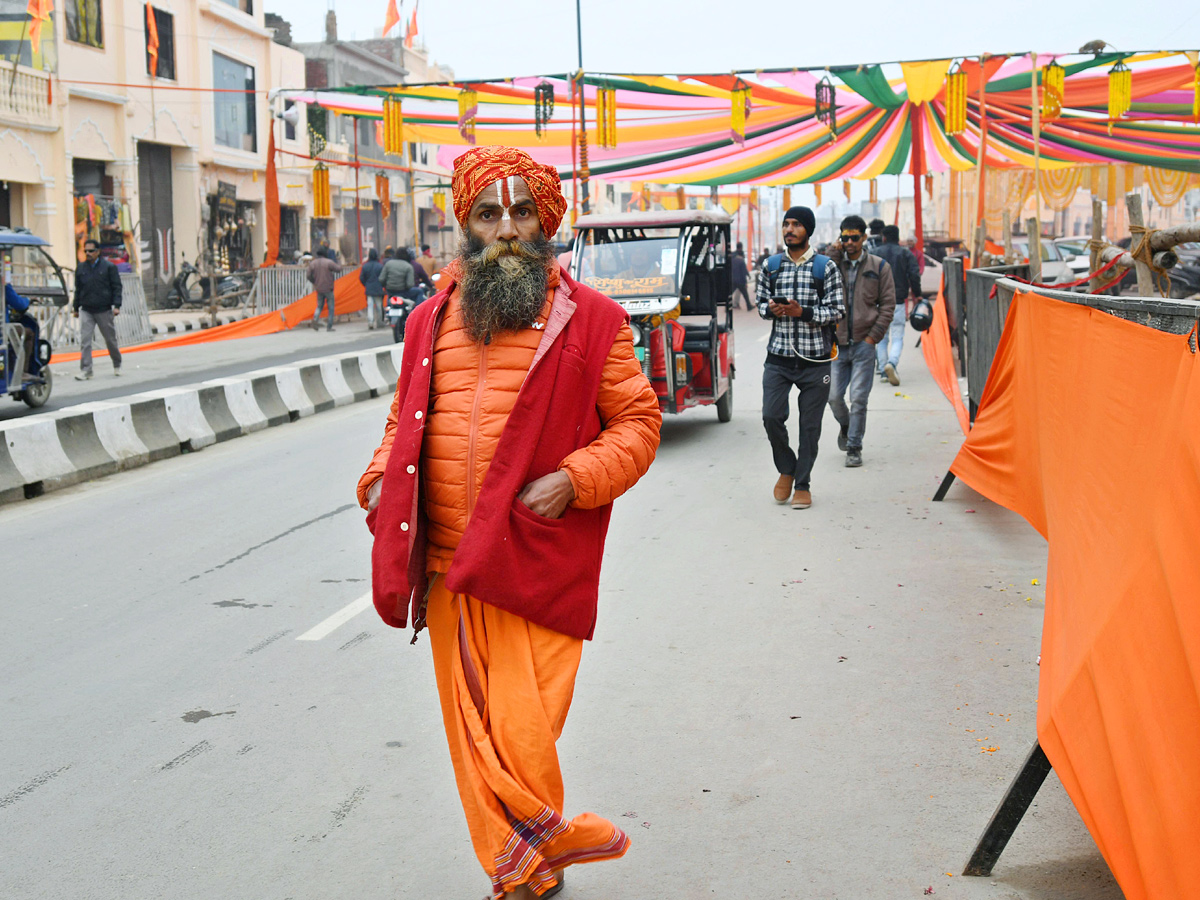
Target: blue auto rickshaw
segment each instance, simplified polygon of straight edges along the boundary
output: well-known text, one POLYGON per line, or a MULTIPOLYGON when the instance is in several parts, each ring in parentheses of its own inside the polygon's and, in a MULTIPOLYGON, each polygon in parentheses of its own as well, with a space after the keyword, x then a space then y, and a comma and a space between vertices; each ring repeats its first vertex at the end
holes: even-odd
POLYGON ((52 374, 49 364, 52 353, 51 344, 32 315, 31 301, 49 302, 61 308, 68 303, 66 280, 61 269, 45 249, 47 241, 22 229, 0 228, 0 286, 2 317, 3 352, 0 356, 0 391, 35 408, 43 406, 51 395, 53 384, 52 374))

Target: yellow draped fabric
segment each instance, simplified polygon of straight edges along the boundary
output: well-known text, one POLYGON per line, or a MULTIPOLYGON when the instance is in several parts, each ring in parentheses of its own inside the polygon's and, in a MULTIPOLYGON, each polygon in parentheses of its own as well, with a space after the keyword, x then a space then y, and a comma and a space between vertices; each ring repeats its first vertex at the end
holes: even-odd
POLYGON ((1044 170, 1039 173, 1039 186, 1043 201, 1053 210, 1060 211, 1069 208, 1080 185, 1082 179, 1083 171, 1080 167, 1073 167, 1068 169, 1044 170))
POLYGON ((727 214, 732 216, 736 214, 740 207, 740 198, 736 197, 720 197, 720 204, 727 214))
POLYGON ((1188 189, 1190 179, 1188 173, 1154 167, 1145 167, 1145 180, 1148 185, 1156 203, 1161 207, 1174 206, 1184 195, 1188 189))
POLYGON ((909 101, 915 104, 925 103, 935 98, 941 90, 950 65, 951 59, 911 63, 901 63, 903 76, 906 83, 909 101))

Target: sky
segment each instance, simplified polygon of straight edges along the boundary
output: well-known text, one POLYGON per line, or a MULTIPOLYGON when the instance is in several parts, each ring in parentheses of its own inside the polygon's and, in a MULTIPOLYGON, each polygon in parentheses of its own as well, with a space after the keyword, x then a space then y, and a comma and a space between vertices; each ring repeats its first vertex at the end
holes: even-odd
MULTIPOLYGON (((586 70, 602 72, 725 72, 735 69, 838 65, 1036 50, 1047 53, 1073 52, 1092 39, 1106 39, 1119 50, 1200 49, 1200 3, 1183 2, 1162 6, 1152 16, 1131 16, 1129 2, 1095 0, 1085 5, 1029 0, 984 3, 977 0, 859 0, 854 4, 781 3, 776 0, 739 0, 734 4, 697 0, 580 0, 583 24, 583 59, 586 70)), ((578 67, 574 1, 564 0, 419 0, 419 33, 435 61, 448 65, 464 80, 568 72, 578 67)), ((334 4, 341 38, 371 38, 382 27, 387 0, 265 0, 265 9, 290 20, 296 41, 323 40, 325 11, 334 4)), ((414 0, 404 0, 400 16, 407 23, 414 0)))

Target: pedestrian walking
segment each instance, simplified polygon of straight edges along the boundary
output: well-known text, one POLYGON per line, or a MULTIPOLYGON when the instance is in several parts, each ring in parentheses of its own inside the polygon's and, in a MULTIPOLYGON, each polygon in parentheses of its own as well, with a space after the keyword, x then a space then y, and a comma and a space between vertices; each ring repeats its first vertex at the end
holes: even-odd
POLYGON ((882 219, 876 218, 869 223, 869 233, 865 243, 867 251, 871 253, 875 253, 876 249, 883 244, 883 233, 885 228, 885 224, 882 219))
POLYGON ((360 268, 359 279, 364 288, 367 299, 367 322, 369 331, 375 329, 381 321, 384 289, 380 277, 383 267, 377 250, 373 248, 369 250, 367 261, 360 268))
POLYGON ((737 298, 740 293, 744 301, 747 310, 754 309, 748 295, 748 288, 749 274, 743 250, 738 249, 734 253, 731 260, 731 278, 732 288, 731 303, 736 309, 739 305, 737 298))
POLYGON ((921 298, 920 273, 916 255, 899 243, 899 227, 889 224, 882 230, 883 242, 879 248, 871 252, 888 263, 894 280, 896 301, 895 312, 885 339, 876 346, 876 360, 880 378, 895 386, 900 386, 898 368, 903 347, 910 294, 914 301, 921 298))
POLYGON ((415 285, 415 274, 412 264, 407 260, 408 252, 406 248, 401 247, 397 250, 395 255, 384 263, 380 278, 386 296, 397 296, 414 299, 413 289, 415 285))
POLYGON ((424 273, 431 278, 437 271, 437 264, 429 244, 423 244, 421 247, 421 252, 417 261, 420 268, 423 269, 424 273))
POLYGON ((113 365, 113 374, 119 377, 122 359, 115 328, 115 318, 120 314, 122 303, 122 288, 119 271, 114 263, 100 256, 98 242, 88 239, 85 243, 85 261, 76 268, 74 282, 73 315, 80 320, 81 370, 74 378, 81 381, 93 378, 93 342, 95 329, 99 329, 113 365))
POLYGON ((862 450, 866 427, 868 397, 873 386, 876 361, 876 345, 886 337, 895 307, 895 285, 888 263, 864 250, 866 223, 861 217, 853 215, 842 220, 839 240, 830 252, 846 284, 846 319, 837 326, 838 357, 833 364, 829 404, 839 424, 838 448, 846 453, 845 466, 852 467, 862 466, 862 450))
MULTIPOLYGON (((620 858, 630 845, 622 830, 594 813, 565 818, 563 785, 555 745, 569 709, 582 647, 594 628, 602 550, 612 502, 644 475, 657 449, 661 419, 656 398, 635 355, 628 318, 615 302, 573 280, 556 263, 552 242, 567 206, 557 171, 510 147, 481 147, 455 160, 452 186, 454 213, 465 234, 459 256, 447 270, 448 287, 411 314, 397 389, 381 445, 357 488, 374 532, 373 587, 376 608, 387 624, 404 628, 411 612, 414 631, 427 627, 447 740, 474 851, 491 881, 491 896, 526 899, 558 893, 569 864, 620 858)), ((438 884, 413 889, 440 897, 438 884)))
POLYGON ((332 252, 325 246, 317 251, 317 255, 309 265, 307 273, 308 280, 312 283, 317 294, 317 303, 312 322, 313 329, 318 329, 322 308, 327 309, 327 331, 334 331, 335 301, 334 293, 336 279, 341 273, 341 267, 330 257, 332 252))
POLYGON ((756 299, 760 317, 773 321, 763 372, 763 420, 778 477, 772 493, 776 503, 785 504, 790 500, 793 510, 811 507, 810 476, 817 455, 824 411, 829 396, 834 342, 832 328, 845 314, 841 273, 828 257, 816 253, 809 240, 816 224, 812 209, 798 206, 787 209, 781 226, 786 253, 773 255, 764 260, 757 276, 756 299), (799 437, 797 451, 791 449, 787 425, 792 387, 796 387, 799 437))

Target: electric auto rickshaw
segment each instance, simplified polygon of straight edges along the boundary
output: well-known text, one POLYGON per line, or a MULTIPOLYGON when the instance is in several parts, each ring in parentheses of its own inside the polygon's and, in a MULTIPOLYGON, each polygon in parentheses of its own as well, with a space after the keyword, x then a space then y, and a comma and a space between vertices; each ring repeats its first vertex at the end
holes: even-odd
POLYGON ((50 303, 62 310, 68 303, 66 280, 61 268, 44 249, 49 242, 26 231, 0 228, 0 295, 5 299, 0 302, 3 351, 0 355, 0 392, 35 408, 43 406, 51 395, 53 384, 49 363, 52 353, 51 345, 45 334, 37 335, 40 329, 33 315, 32 302, 50 303), (12 307, 12 300, 29 304, 29 308, 12 307), (16 293, 15 297, 7 292, 10 286, 16 293))
POLYGON ((731 283, 730 215, 716 210, 681 210, 582 215, 576 222, 570 269, 574 279, 616 300, 630 315, 636 353, 665 413, 679 413, 688 408, 716 404, 719 422, 729 422, 732 416, 732 382, 735 375, 731 283))

